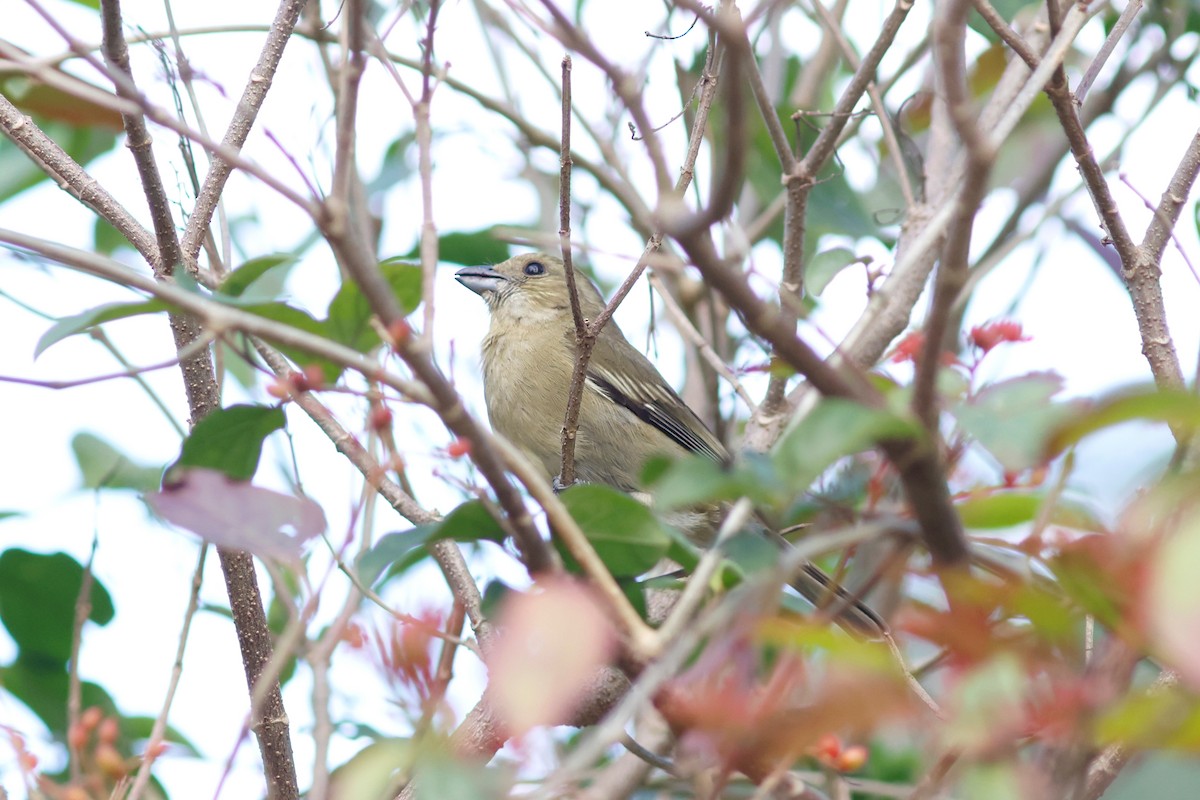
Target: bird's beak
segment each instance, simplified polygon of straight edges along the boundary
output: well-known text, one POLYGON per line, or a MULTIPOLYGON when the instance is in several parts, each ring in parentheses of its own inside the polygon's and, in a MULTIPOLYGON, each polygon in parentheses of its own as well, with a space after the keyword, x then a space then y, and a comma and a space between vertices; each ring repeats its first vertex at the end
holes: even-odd
POLYGON ((481 296, 488 292, 495 292, 507 282, 508 278, 495 270, 485 267, 467 267, 457 271, 455 275, 456 280, 469 289, 481 296))

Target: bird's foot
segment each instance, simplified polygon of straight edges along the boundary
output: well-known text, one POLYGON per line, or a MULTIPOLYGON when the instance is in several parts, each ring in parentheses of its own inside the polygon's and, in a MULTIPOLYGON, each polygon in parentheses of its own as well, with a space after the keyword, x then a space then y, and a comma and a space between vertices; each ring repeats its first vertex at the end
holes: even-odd
POLYGON ((576 485, 580 482, 577 480, 569 484, 564 484, 561 479, 561 475, 556 475, 552 481, 552 488, 555 493, 558 494, 572 486, 576 485))

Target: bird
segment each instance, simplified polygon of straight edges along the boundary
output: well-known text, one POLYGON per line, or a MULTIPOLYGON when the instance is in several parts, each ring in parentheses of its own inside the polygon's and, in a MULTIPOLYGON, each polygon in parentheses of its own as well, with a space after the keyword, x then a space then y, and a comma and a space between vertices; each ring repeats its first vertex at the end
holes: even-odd
MULTIPOLYGON (((455 272, 456 280, 486 301, 491 322, 480 346, 485 402, 491 426, 541 467, 547 480, 556 480, 561 464, 561 430, 576 357, 576 333, 564 262, 552 254, 534 252, 517 255, 495 266, 468 266, 455 272)), ((693 453, 727 466, 734 460, 725 446, 675 391, 647 357, 627 341, 616 322, 610 319, 598 334, 586 372, 575 446, 575 469, 578 481, 605 485, 643 497, 642 468, 654 456, 682 457, 693 453)), ((833 601, 838 607, 835 618, 849 632, 875 640, 887 632, 886 623, 868 606, 854 598, 814 564, 806 563, 795 579, 794 587, 816 606, 833 601)), ((590 280, 577 272, 575 284, 583 318, 595 320, 606 307, 602 294, 590 280)), ((720 514, 702 509, 686 516, 685 533, 702 546, 712 540, 720 514)))

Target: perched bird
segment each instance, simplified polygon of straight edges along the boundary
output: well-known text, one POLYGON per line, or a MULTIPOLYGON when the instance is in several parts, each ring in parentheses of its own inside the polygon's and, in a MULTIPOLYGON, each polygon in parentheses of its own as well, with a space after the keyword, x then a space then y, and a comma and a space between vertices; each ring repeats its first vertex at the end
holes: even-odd
MULTIPOLYGON (((564 264, 560 258, 543 253, 526 253, 492 267, 467 267, 456 272, 457 281, 483 297, 490 311, 490 325, 481 347, 486 405, 492 427, 543 468, 548 479, 558 475, 561 464, 561 431, 575 360, 575 331, 564 264)), ((699 454, 725 464, 732 460, 727 450, 670 386, 650 361, 628 342, 613 320, 599 333, 588 365, 580 409, 574 466, 580 481, 606 484, 627 492, 641 492, 641 469, 652 456, 699 454)), ((853 599, 818 567, 808 563, 797 578, 795 587, 814 604, 839 603, 838 622, 855 633, 876 637, 887 627, 871 609, 853 599)), ((577 274, 577 289, 583 317, 594 320, 606 306, 600 292, 586 277, 577 274)), ((719 514, 695 513, 686 533, 700 543, 711 540, 719 514)))

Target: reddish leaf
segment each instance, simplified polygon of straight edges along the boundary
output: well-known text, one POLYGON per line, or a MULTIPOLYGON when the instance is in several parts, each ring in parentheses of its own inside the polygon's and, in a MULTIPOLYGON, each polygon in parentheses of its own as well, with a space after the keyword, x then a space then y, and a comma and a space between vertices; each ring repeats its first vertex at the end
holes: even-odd
POLYGON ((324 531, 326 523, 322 509, 314 501, 253 486, 246 482, 233 480, 214 470, 194 468, 180 471, 177 479, 160 491, 146 496, 147 502, 154 511, 170 523, 186 529, 219 546, 248 551, 257 556, 285 561, 299 561, 304 543, 324 531))
POLYGON ((489 695, 510 731, 518 735, 538 725, 563 724, 579 700, 585 696, 597 671, 606 664, 616 649, 617 639, 615 632, 590 591, 578 582, 566 578, 541 583, 532 592, 510 595, 501 610, 497 624, 503 633, 488 658, 490 676, 489 695))

